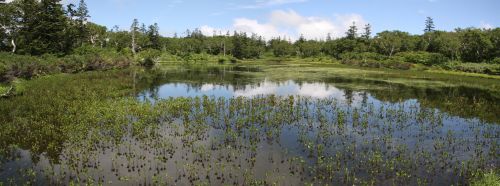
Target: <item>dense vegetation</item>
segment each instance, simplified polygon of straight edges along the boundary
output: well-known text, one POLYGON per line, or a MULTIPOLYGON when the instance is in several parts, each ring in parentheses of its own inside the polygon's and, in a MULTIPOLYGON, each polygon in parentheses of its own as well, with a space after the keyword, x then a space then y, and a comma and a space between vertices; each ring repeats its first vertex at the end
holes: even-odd
POLYGON ((427 18, 423 35, 414 35, 401 31, 385 31, 372 36, 371 25, 367 25, 360 30, 353 24, 343 38, 333 38, 329 35, 323 40, 308 40, 302 37, 293 42, 283 38, 264 38, 255 34, 250 35, 238 32, 215 33, 211 36, 206 36, 198 29, 185 31, 184 37, 164 37, 159 34, 159 26, 155 24, 147 26, 134 19, 129 31, 121 30, 116 26, 112 29, 87 21, 90 16, 84 0, 81 0, 78 6, 71 4, 65 7, 57 0, 17 0, 10 3, 0 4, 0 50, 3 51, 0 63, 0 81, 8 81, 16 77, 29 78, 36 75, 57 72, 73 72, 124 67, 134 62, 141 65, 150 66, 159 61, 205 61, 213 59, 221 63, 228 62, 236 63, 237 60, 262 58, 284 60, 291 58, 319 61, 339 61, 340 63, 365 67, 381 67, 403 69, 409 69, 415 66, 435 66, 442 69, 479 73, 500 74, 500 28, 488 29, 465 28, 449 32, 436 30, 432 18, 427 18))
MULTIPOLYGON (((145 101, 135 98, 138 92, 158 91, 158 87, 166 83, 186 82, 195 90, 207 84, 218 84, 243 89, 247 87, 258 87, 264 80, 258 73, 276 74, 274 70, 250 73, 234 69, 228 72, 205 68, 184 68, 176 66, 145 71, 139 68, 101 72, 87 72, 74 75, 60 74, 28 81, 23 95, 0 100, 0 184, 11 185, 35 184, 50 185, 78 184, 205 185, 292 185, 300 183, 319 185, 418 185, 465 185, 471 182, 478 185, 490 185, 498 183, 499 116, 492 113, 498 113, 499 105, 487 96, 477 96, 478 90, 469 92, 458 89, 441 89, 393 87, 393 84, 370 87, 362 83, 351 83, 353 89, 346 88, 338 89, 345 94, 338 97, 320 98, 297 96, 216 97, 212 96, 164 98, 152 95, 145 101), (480 116, 477 112, 491 113, 491 116, 480 116), (471 111, 476 115, 470 115, 457 110, 471 111), (363 89, 356 89, 354 85, 362 85, 363 89)), ((311 78, 296 82, 306 85, 311 78)))

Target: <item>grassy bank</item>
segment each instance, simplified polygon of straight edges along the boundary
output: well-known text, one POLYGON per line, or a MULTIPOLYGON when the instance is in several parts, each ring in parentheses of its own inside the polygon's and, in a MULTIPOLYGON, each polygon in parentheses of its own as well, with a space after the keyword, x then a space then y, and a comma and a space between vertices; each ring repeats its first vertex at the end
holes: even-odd
POLYGON ((92 49, 95 51, 81 51, 74 54, 60 57, 55 55, 32 56, 22 55, 18 55, 4 52, 0 53, 0 82, 10 82, 17 78, 28 79, 41 76, 60 73, 75 73, 87 71, 117 69, 129 67, 133 63, 133 59, 131 57, 112 50, 98 49, 92 49))

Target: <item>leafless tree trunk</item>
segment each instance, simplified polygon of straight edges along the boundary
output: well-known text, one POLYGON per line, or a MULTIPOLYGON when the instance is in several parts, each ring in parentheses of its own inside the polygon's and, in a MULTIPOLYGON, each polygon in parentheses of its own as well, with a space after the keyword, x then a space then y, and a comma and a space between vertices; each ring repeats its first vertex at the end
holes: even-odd
POLYGON ((222 45, 223 45, 223 55, 226 56, 226 45, 224 41, 222 45))
POLYGON ((12 48, 12 53, 15 53, 16 52, 17 46, 15 42, 15 39, 12 38, 11 40, 12 48))
POLYGON ((132 30, 132 44, 131 42, 132 47, 131 45, 133 55, 135 56, 136 54, 136 43, 135 34, 135 30, 132 30))

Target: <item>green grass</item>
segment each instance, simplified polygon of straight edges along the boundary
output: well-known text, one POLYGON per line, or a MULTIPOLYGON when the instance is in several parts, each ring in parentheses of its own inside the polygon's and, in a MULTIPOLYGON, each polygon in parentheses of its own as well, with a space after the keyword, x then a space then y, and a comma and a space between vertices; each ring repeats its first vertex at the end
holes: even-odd
POLYGON ((11 86, 5 85, 0 84, 0 96, 3 95, 5 95, 6 96, 11 88, 11 86))
POLYGON ((471 183, 471 186, 500 186, 500 176, 499 174, 494 172, 495 171, 490 171, 490 172, 483 174, 478 178, 474 179, 471 183))

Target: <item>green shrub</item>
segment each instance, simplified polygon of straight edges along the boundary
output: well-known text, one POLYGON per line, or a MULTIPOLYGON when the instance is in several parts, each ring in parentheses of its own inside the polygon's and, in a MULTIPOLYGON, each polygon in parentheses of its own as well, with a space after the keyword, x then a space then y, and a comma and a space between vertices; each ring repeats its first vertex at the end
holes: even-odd
POLYGON ((138 57, 137 61, 141 66, 150 67, 154 66, 157 62, 162 54, 161 51, 154 49, 148 49, 138 53, 137 57, 138 57))
POLYGON ((472 180, 470 185, 473 186, 500 186, 500 178, 499 174, 494 172, 495 171, 490 171, 492 172, 482 174, 473 180, 472 180))
POLYGON ((405 62, 400 59, 401 58, 395 57, 393 57, 387 60, 383 61, 383 65, 384 67, 394 69, 407 70, 411 69, 414 65, 411 63, 405 62))
POLYGON ((89 45, 83 45, 83 46, 76 48, 73 50, 73 54, 78 55, 98 54, 106 53, 106 49, 100 48, 101 47, 96 47, 89 45))
POLYGON ((436 65, 440 65, 447 62, 449 60, 443 55, 438 53, 420 52, 402 52, 395 55, 399 57, 400 57, 406 62, 418 64, 421 64, 429 66, 436 65))
POLYGON ((413 67, 413 64, 409 63, 403 62, 398 57, 394 57, 387 60, 382 61, 372 60, 374 59, 360 60, 342 60, 341 63, 343 64, 356 66, 374 68, 387 68, 404 70, 408 70, 413 67))
POLYGON ((497 57, 495 58, 490 62, 493 64, 500 64, 500 57, 497 57))
POLYGON ((170 62, 175 62, 182 61, 182 58, 176 55, 173 55, 169 53, 165 52, 160 56, 160 57, 159 61, 170 62))
POLYGON ((227 59, 221 58, 218 60, 219 65, 220 64, 224 64, 226 60, 227 59))
POLYGON ((8 69, 6 65, 7 64, 5 64, 1 62, 0 63, 0 82, 5 81, 4 79, 7 73, 8 69))
POLYGON ((351 60, 371 60, 380 61, 385 60, 389 57, 376 53, 368 52, 359 53, 353 52, 348 52, 341 54, 341 59, 344 60, 350 59, 351 60))
POLYGON ((233 64, 239 63, 237 62, 239 61, 235 58, 233 58, 229 61, 233 64))
POLYGON ((9 82, 17 78, 30 79, 36 76, 59 73, 75 73, 83 71, 100 70, 105 70, 115 68, 122 68, 130 66, 131 62, 130 58, 126 57, 115 51, 111 51, 103 50, 102 53, 89 53, 80 55, 78 54, 69 55, 64 57, 58 57, 54 55, 44 55, 36 57, 35 56, 19 55, 4 52, 0 52, 0 82, 9 82))
POLYGON ((500 64, 479 63, 468 63, 454 62, 450 62, 442 65, 443 68, 447 70, 459 71, 473 73, 477 73, 495 75, 500 75, 500 64))
POLYGON ((12 92, 12 87, 10 86, 5 86, 1 84, 0 85, 0 97, 6 96, 10 95, 11 90, 12 92))

